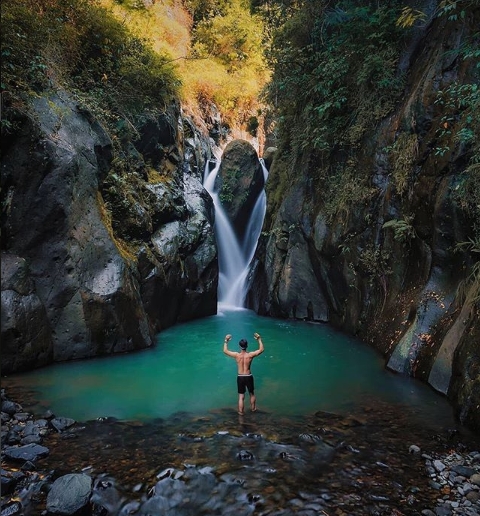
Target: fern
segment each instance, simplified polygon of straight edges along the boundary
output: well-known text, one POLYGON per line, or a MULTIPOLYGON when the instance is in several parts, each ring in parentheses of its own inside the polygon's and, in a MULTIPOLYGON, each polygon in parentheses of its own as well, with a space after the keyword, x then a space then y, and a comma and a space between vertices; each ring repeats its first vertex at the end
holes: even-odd
POLYGON ((384 223, 382 228, 392 228, 394 232, 394 239, 403 243, 409 242, 411 239, 415 238, 416 234, 415 230, 411 223, 413 218, 414 217, 407 217, 404 219, 399 220, 397 219, 393 219, 384 223))
POLYGON ((407 6, 403 8, 401 14, 397 20, 396 25, 403 28, 409 28, 413 26, 419 22, 424 22, 427 18, 426 14, 422 11, 407 6))

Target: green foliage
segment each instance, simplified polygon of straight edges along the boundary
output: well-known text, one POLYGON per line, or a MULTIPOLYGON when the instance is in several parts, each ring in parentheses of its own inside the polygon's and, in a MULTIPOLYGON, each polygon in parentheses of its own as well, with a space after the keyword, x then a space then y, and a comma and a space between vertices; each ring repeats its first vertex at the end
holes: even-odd
POLYGON ((391 274, 392 272, 388 265, 388 263, 391 257, 389 252, 385 251, 379 245, 370 245, 361 251, 359 255, 359 268, 365 273, 375 279, 379 276, 385 276, 391 274))
POLYGON ((394 144, 389 150, 389 156, 391 159, 393 172, 392 173, 392 177, 397 191, 400 195, 404 194, 407 190, 413 170, 413 166, 418 154, 418 136, 414 133, 408 133, 402 132, 397 138, 394 144))
POLYGON ((361 169, 356 161, 350 160, 344 166, 340 166, 324 180, 322 186, 325 191, 325 202, 323 210, 327 218, 331 220, 336 216, 342 216, 345 220, 349 216, 352 209, 365 205, 375 192, 375 190, 371 185, 369 179, 368 174, 362 173, 361 169))
MULTIPOLYGON (((439 2, 438 6, 433 14, 434 17, 441 17, 445 16, 449 21, 454 21, 466 18, 467 9, 476 6, 478 0, 443 0, 439 2)), ((400 27, 405 28, 409 28, 416 25, 425 23, 427 19, 427 14, 423 11, 410 6, 405 6, 397 20, 396 24, 400 27)))
POLYGON ((275 213, 280 205, 285 195, 286 190, 292 183, 294 179, 293 175, 291 171, 295 169, 294 162, 294 157, 289 150, 290 149, 278 148, 275 160, 275 167, 271 168, 266 186, 265 186, 270 210, 266 212, 268 217, 269 212, 275 213))
POLYGON ((227 124, 231 126, 244 126, 247 121, 259 107, 259 93, 268 79, 268 73, 263 55, 262 39, 263 29, 263 20, 258 16, 250 12, 249 3, 241 0, 230 0, 223 2, 199 2, 196 11, 194 8, 194 25, 189 65, 185 71, 188 82, 185 92, 187 97, 195 99, 201 105, 205 100, 214 103, 221 111, 227 124))
POLYGON ((270 59, 275 68, 268 92, 269 103, 277 106, 280 123, 280 138, 293 140, 295 147, 302 149, 317 149, 321 151, 358 146, 361 140, 374 125, 391 111, 400 95, 403 87, 403 76, 398 72, 397 65, 404 32, 395 24, 399 11, 398 2, 389 2, 389 6, 363 5, 350 1, 337 1, 334 7, 326 8, 327 2, 317 0, 304 3, 296 13, 286 21, 281 31, 276 35, 270 54, 270 59))
POLYGON ((460 18, 461 19, 465 18, 466 14, 466 8, 471 7, 477 5, 477 0, 442 0, 439 4, 437 14, 439 16, 446 16, 449 21, 455 21, 460 18))
POLYGON ((472 220, 475 237, 480 240, 480 162, 478 153, 472 160, 465 170, 458 176, 458 183, 454 191, 454 197, 457 203, 472 220))
POLYGON ((26 96, 53 88, 64 88, 76 93, 81 104, 85 105, 107 124, 113 132, 119 119, 124 118, 129 119, 131 124, 147 110, 162 110, 164 106, 178 91, 179 81, 167 58, 152 51, 145 42, 134 36, 121 24, 95 2, 84 0, 4 0, 2 6, 2 93, 8 113, 8 107, 23 105, 26 96))
POLYGON ((400 220, 396 219, 389 220, 383 224, 382 228, 391 228, 394 233, 394 239, 404 244, 410 242, 416 235, 415 229, 412 224, 413 218, 406 216, 405 219, 400 220))
POLYGON ((477 83, 467 83, 463 84, 453 83, 447 88, 438 92, 436 103, 442 107, 443 116, 437 131, 437 145, 434 154, 441 155, 452 152, 457 146, 468 151, 469 160, 465 169, 461 172, 455 192, 455 198, 460 206, 473 221, 475 234, 480 237, 480 104, 480 89, 477 83))
POLYGON ((401 14, 397 20, 396 24, 403 28, 407 28, 411 27, 415 25, 419 22, 421 23, 425 22, 426 18, 426 14, 424 12, 409 6, 405 6, 402 10, 401 14))
MULTIPOLYGON (((234 200, 234 193, 237 189, 242 177, 242 170, 239 168, 229 168, 223 172, 222 176, 222 180, 221 187, 219 193, 219 198, 222 204, 226 205, 231 204, 234 200)), ((239 205, 241 205, 245 200, 247 196, 247 192, 245 191, 240 198, 237 199, 239 205)))
POLYGON ((232 2, 229 0, 185 0, 184 2, 186 7, 192 16, 194 25, 194 28, 203 21, 219 16, 224 16, 228 11, 229 6, 232 2))
POLYGON ((437 137, 439 142, 446 142, 442 147, 436 147, 436 154, 441 154, 450 149, 446 143, 449 142, 461 145, 465 145, 478 148, 480 142, 478 137, 480 129, 480 89, 477 83, 472 83, 460 84, 455 82, 445 89, 438 92, 435 104, 442 106, 443 115, 440 121, 440 126, 437 131, 437 137), (454 138, 450 137, 454 132, 454 138))
POLYGON ((193 34, 193 54, 199 57, 212 57, 218 59, 227 69, 230 74, 237 71, 249 60, 258 60, 261 66, 261 20, 254 17, 239 4, 232 2, 223 14, 201 20, 197 25, 193 34))

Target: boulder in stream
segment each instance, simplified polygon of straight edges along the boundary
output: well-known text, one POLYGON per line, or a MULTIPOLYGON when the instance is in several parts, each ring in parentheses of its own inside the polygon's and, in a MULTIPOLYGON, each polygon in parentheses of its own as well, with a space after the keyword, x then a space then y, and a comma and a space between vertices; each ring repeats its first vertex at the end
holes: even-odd
POLYGON ((92 489, 92 480, 88 475, 82 474, 67 474, 57 479, 48 494, 46 506, 49 513, 65 516, 69 515, 73 515, 77 513, 86 506, 89 501, 92 489))

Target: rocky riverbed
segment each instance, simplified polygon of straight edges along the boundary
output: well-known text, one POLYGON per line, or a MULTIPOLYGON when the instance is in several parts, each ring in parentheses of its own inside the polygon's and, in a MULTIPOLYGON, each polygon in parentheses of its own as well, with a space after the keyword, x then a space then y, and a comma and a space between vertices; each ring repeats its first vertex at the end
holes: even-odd
POLYGON ((167 419, 146 422, 118 421, 107 417, 83 423, 49 412, 39 415, 25 410, 2 390, 2 497, 1 516, 46 514, 107 516, 114 515, 263 515, 342 516, 373 515, 474 516, 480 514, 480 444, 478 438, 458 427, 434 428, 418 423, 407 407, 365 406, 349 417, 319 412, 308 417, 279 419, 266 412, 238 416, 233 409, 223 409, 200 416, 180 413, 167 419))

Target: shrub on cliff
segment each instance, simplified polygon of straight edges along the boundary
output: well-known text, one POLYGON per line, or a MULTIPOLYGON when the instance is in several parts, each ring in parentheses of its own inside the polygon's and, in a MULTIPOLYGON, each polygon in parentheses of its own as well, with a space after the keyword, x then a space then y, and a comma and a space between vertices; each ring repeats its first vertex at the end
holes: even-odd
POLYGON ((324 1, 305 2, 287 21, 272 41, 271 59, 275 67, 268 94, 271 104, 277 106, 280 117, 280 138, 282 142, 291 141, 294 148, 307 149, 330 150, 334 147, 356 146, 368 130, 391 111, 403 88, 403 77, 397 67, 404 32, 395 24, 399 14, 398 1, 389 2, 388 6, 361 5, 357 2, 341 1, 330 7, 324 1))
POLYGON ((2 99, 5 110, 2 122, 2 133, 12 130, 9 116, 12 112, 10 108, 24 110, 26 97, 39 94, 50 89, 63 88, 75 92, 82 102, 113 129, 116 121, 121 118, 131 120, 148 110, 161 110, 177 93, 180 83, 168 59, 155 52, 143 41, 131 34, 126 27, 95 2, 90 0, 4 0, 1 5, 2 25, 1 43, 2 47, 2 99))

